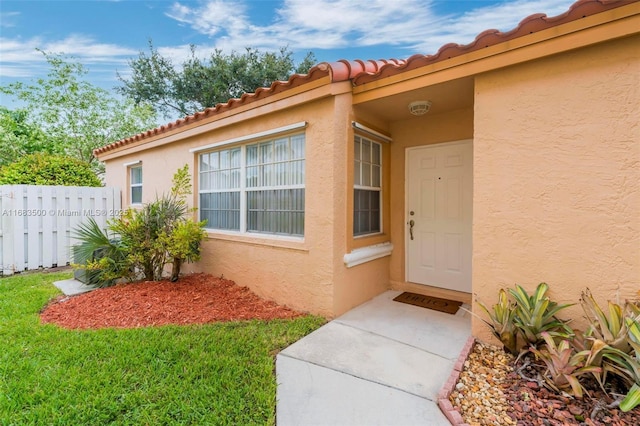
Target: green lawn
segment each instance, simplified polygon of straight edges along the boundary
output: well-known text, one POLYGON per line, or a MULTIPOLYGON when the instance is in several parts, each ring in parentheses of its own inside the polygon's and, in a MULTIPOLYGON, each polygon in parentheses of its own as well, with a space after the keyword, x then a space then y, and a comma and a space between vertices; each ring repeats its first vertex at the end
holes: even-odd
POLYGON ((38 314, 47 301, 60 293, 51 283, 69 277, 69 273, 36 273, 0 279, 0 425, 99 425, 110 424, 153 425, 180 424, 209 425, 255 425, 274 424, 276 385, 274 370, 275 353, 322 325, 324 319, 310 316, 292 320, 238 322, 191 326, 170 326, 136 329, 110 329, 75 331, 40 324, 38 314))

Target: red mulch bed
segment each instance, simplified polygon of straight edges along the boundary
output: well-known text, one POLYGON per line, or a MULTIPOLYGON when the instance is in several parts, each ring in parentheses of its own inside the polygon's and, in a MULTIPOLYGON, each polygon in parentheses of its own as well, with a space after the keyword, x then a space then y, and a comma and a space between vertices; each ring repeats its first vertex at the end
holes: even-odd
POLYGON ((41 313, 41 322, 46 323, 53 323, 65 328, 73 329, 118 328, 132 328, 173 324, 181 325, 256 319, 265 320, 294 318, 304 314, 262 299, 253 293, 246 287, 240 287, 232 281, 200 273, 185 275, 174 283, 167 281, 151 282, 151 281, 128 283, 100 289, 75 296, 60 296, 47 305, 41 313))

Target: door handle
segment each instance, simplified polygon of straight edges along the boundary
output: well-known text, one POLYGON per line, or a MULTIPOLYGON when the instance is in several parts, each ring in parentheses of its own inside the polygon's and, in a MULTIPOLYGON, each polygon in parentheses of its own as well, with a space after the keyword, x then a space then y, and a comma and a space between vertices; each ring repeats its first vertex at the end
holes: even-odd
POLYGON ((413 228, 415 224, 415 222, 413 219, 409 221, 409 223, 410 229, 409 227, 410 235, 410 239, 413 240, 414 240, 413 232, 413 228))

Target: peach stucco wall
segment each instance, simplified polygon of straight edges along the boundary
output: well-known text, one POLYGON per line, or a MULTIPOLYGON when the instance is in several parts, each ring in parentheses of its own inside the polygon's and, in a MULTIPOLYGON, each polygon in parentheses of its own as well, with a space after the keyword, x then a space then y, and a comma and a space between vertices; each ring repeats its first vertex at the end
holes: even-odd
MULTIPOLYGON (((498 288, 521 284, 530 291, 542 280, 550 285, 550 297, 560 303, 576 303, 582 289, 589 287, 599 301, 632 298, 640 289, 640 130, 638 122, 640 115, 640 38, 636 36, 477 76, 475 85, 474 154, 473 290, 486 305, 495 304, 498 288)), ((584 326, 581 308, 575 306, 560 316, 573 319, 575 328, 584 326)), ((474 319, 473 333, 484 338, 490 337, 486 327, 474 319)))
POLYGON ((146 202, 171 187, 171 178, 176 169, 187 162, 194 171, 197 158, 189 149, 284 126, 306 120, 306 195, 305 235, 303 240, 277 238, 266 236, 233 235, 211 232, 203 244, 201 262, 184 267, 186 271, 203 271, 234 280, 240 285, 248 286, 259 295, 294 308, 328 316, 335 315, 334 288, 344 291, 344 282, 336 283, 334 275, 337 267, 345 268, 336 259, 342 259, 346 245, 344 231, 345 137, 349 128, 350 92, 305 103, 292 108, 265 114, 197 136, 129 154, 107 161, 107 184, 127 188, 125 163, 141 159, 143 168, 143 197, 146 202))
MULTIPOLYGON (((598 299, 634 297, 640 286, 640 82, 639 40, 637 36, 593 46, 475 75, 474 107, 393 122, 354 106, 350 81, 299 91, 288 98, 269 100, 193 126, 211 126, 212 131, 179 139, 181 135, 198 133, 191 127, 107 155, 106 184, 123 188, 125 206, 127 199, 127 162, 143 161, 143 197, 146 202, 170 188, 172 174, 186 162, 195 171, 197 158, 189 149, 268 130, 307 120, 305 235, 303 240, 211 232, 203 245, 203 260, 184 269, 225 276, 269 299, 300 309, 333 318, 389 288, 422 292, 468 301, 472 297, 405 282, 405 154, 408 147, 472 139, 474 150, 473 253, 472 291, 488 305, 494 304, 498 289, 518 283, 531 290, 540 280, 550 283, 552 298, 559 302, 576 302, 581 289, 589 286, 598 299), (359 239, 352 238, 353 199, 353 119, 392 137, 393 141, 384 145, 384 229, 381 235, 359 239), (389 241, 394 245, 392 255, 349 268, 344 265, 344 255, 354 249, 389 241)), ((473 333, 481 338, 490 338, 486 327, 474 318, 473 333)), ((580 325, 581 310, 576 306, 565 314, 580 325)))

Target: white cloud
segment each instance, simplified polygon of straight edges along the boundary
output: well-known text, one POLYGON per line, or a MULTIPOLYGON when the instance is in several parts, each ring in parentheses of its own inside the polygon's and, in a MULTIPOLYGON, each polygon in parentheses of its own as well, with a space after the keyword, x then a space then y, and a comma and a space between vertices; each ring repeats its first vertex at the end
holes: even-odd
POLYGON ((191 25, 196 31, 209 36, 219 35, 220 31, 237 33, 247 29, 247 25, 248 20, 244 13, 245 7, 241 2, 232 2, 221 0, 214 0, 205 3, 201 3, 200 7, 193 8, 179 3, 174 3, 166 15, 180 22, 191 25))
MULTIPOLYGON (((434 53, 443 45, 450 42, 465 44, 472 42, 479 33, 490 28, 506 31, 513 29, 524 18, 534 13, 545 13, 551 17, 565 12, 575 0, 507 0, 491 5, 478 1, 478 7, 463 14, 437 14, 434 7, 435 0, 283 0, 279 2, 260 3, 247 0, 203 0, 198 2, 186 0, 160 4, 167 8, 164 14, 179 24, 209 38, 209 43, 198 41, 197 55, 201 57, 209 56, 215 49, 240 51, 249 46, 263 50, 274 51, 286 46, 295 51, 316 51, 325 49, 369 47, 391 45, 405 50, 407 56, 416 53, 434 53), (271 15, 254 18, 252 7, 271 15)), ((70 34, 57 39, 36 36, 29 38, 0 38, 0 73, 2 79, 21 78, 43 75, 47 68, 45 57, 35 49, 72 56, 88 67, 92 74, 97 72, 104 76, 110 71, 109 79, 114 80, 114 67, 126 76, 130 70, 126 61, 137 56, 140 51, 118 45, 102 42, 91 36, 80 34, 70 34)), ((156 45, 160 53, 178 65, 187 60, 191 52, 185 41, 180 40, 178 45, 156 45)), ((7 29, 20 17, 18 12, 1 12, 0 26, 7 29)))
POLYGON ((0 28, 11 28, 16 26, 15 22, 14 20, 21 14, 18 12, 0 12, 0 28))
POLYGON ((36 49, 55 54, 63 54, 77 59, 82 63, 90 68, 92 64, 110 64, 114 66, 120 65, 125 66, 129 58, 137 54, 135 50, 111 44, 97 42, 91 37, 75 34, 59 40, 46 40, 40 37, 35 37, 28 39, 16 39, 0 38, 0 56, 2 60, 0 67, 3 77, 21 78, 38 75, 46 65, 45 57, 36 49))
POLYGON ((67 55, 80 57, 97 62, 111 61, 117 58, 134 55, 138 52, 132 49, 112 44, 96 42, 93 38, 75 34, 72 34, 64 39, 45 43, 42 49, 48 52, 59 53, 63 53, 67 55))
POLYGON ((450 43, 467 44, 473 42, 478 34, 489 29, 495 29, 505 32, 512 30, 525 18, 535 13, 544 13, 551 17, 566 12, 574 0, 518 0, 474 9, 461 16, 449 16, 442 20, 435 28, 427 29, 427 33, 422 42, 415 45, 416 50, 426 53, 434 53, 445 44, 450 43))
POLYGON ((352 0, 347 2, 340 0, 285 0, 270 23, 259 25, 250 23, 248 3, 228 0, 201 1, 193 6, 175 2, 167 15, 203 34, 215 38, 211 47, 226 50, 241 50, 247 46, 274 50, 286 45, 295 50, 350 48, 384 45, 405 46, 409 55, 416 52, 433 53, 443 45, 452 42, 463 44, 473 41, 476 35, 491 27, 506 31, 516 27, 520 20, 534 13, 546 13, 552 17, 567 10, 574 0, 523 0, 509 1, 477 8, 462 15, 436 15, 433 8, 433 1, 407 0, 352 0))
POLYGON ((166 15, 182 23, 189 25, 197 32, 216 38, 215 47, 225 50, 239 50, 247 46, 270 49, 277 49, 286 45, 294 49, 326 49, 375 45, 379 43, 399 44, 415 41, 415 37, 419 35, 422 27, 435 20, 429 6, 431 2, 415 0, 396 1, 380 0, 354 0, 347 2, 339 0, 285 0, 282 7, 277 10, 273 21, 265 25, 252 24, 249 19, 247 5, 237 1, 214 0, 207 2, 201 2, 196 8, 180 3, 174 3, 166 15))

